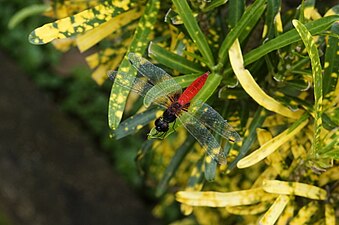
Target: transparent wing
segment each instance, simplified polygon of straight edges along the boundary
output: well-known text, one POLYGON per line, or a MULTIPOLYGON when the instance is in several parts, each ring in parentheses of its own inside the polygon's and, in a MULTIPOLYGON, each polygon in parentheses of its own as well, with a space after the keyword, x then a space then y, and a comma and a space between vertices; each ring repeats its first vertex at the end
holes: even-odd
POLYGON ((177 84, 173 79, 169 80, 165 80, 158 84, 154 86, 149 90, 145 96, 144 101, 144 105, 147 106, 151 104, 153 102, 160 98, 168 96, 178 96, 182 93, 181 92, 176 90, 177 84))
POLYGON ((233 142, 237 142, 241 140, 241 139, 240 135, 236 132, 232 126, 228 124, 226 120, 216 111, 210 106, 207 104, 200 101, 199 101, 195 103, 189 108, 190 111, 194 116, 198 120, 203 124, 210 129, 214 131, 223 137, 233 142))
POLYGON ((150 62, 144 58, 134 53, 128 53, 128 58, 132 65, 144 76, 148 78, 150 82, 154 85, 161 83, 163 81, 168 80, 172 80, 173 84, 172 83, 173 88, 174 87, 174 85, 176 90, 173 91, 181 91, 181 86, 173 80, 172 76, 171 76, 162 69, 154 65, 150 62))
POLYGON ((196 118, 191 114, 187 112, 182 112, 182 116, 178 117, 182 124, 195 139, 199 142, 203 149, 212 159, 221 164, 225 164, 227 163, 226 159, 226 155, 225 155, 216 139, 214 137, 208 129, 196 118))
MULTIPOLYGON (((170 101, 168 97, 164 95, 160 96, 154 96, 155 93, 148 93, 154 86, 151 84, 147 82, 147 79, 137 78, 126 73, 115 71, 109 71, 108 74, 109 79, 113 81, 115 83, 144 97, 147 95, 148 96, 154 100, 152 103, 156 104, 164 108, 166 108, 166 103, 170 101)), ((150 104, 148 105, 144 105, 148 107, 150 104)))

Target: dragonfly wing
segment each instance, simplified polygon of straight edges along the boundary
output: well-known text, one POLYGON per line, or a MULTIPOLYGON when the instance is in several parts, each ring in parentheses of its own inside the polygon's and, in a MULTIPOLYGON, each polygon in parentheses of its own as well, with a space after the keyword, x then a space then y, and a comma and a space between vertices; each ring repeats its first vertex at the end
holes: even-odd
POLYGON ((165 80, 154 86, 149 90, 145 96, 144 101, 144 105, 147 106, 151 104, 151 103, 155 101, 159 98, 161 98, 169 96, 180 96, 181 92, 181 86, 178 90, 178 84, 172 79, 168 79, 170 80, 165 80))
POLYGON ((225 164, 227 163, 226 158, 226 156, 222 150, 220 145, 208 129, 198 120, 191 114, 187 112, 183 112, 182 116, 178 118, 191 135, 199 142, 203 149, 212 159, 221 164, 225 164))
MULTIPOLYGON (((128 53, 128 58, 131 63, 141 74, 149 79, 151 83, 155 84, 154 85, 159 83, 165 80, 172 79, 173 79, 171 76, 162 69, 154 65, 150 62, 144 58, 134 53, 128 53)), ((181 89, 180 85, 178 83, 179 88, 181 89)))
POLYGON ((232 126, 228 124, 226 120, 216 111, 210 106, 208 104, 201 102, 197 102, 190 107, 190 112, 202 123, 207 127, 212 130, 214 131, 223 137, 233 142, 237 142, 241 140, 241 139, 240 135, 236 132, 232 126))
MULTIPOLYGON (((142 96, 145 97, 146 95, 153 98, 155 100, 151 103, 154 103, 164 108, 166 108, 166 104, 169 100, 167 96, 163 96, 157 97, 158 96, 153 96, 153 93, 148 94, 148 93, 154 86, 151 84, 147 82, 147 79, 137 78, 126 73, 115 71, 108 71, 108 76, 111 80, 117 84, 142 96)), ((150 104, 148 105, 144 105, 148 107, 150 104)))

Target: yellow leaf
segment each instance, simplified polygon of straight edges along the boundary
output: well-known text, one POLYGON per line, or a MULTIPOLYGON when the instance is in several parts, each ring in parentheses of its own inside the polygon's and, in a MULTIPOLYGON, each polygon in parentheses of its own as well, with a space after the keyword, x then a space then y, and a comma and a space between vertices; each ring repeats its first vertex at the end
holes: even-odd
POLYGON ((106 65, 100 65, 92 74, 93 81, 94 79, 98 85, 102 85, 106 79, 107 77, 106 72, 107 74, 108 68, 106 65))
POLYGON ((71 47, 75 46, 75 40, 72 38, 66 38, 64 39, 56 39, 52 41, 53 46, 58 50, 62 52, 67 52, 71 47))
POLYGON ((197 206, 221 207, 230 206, 235 206, 255 204, 260 202, 269 200, 273 199, 278 195, 265 193, 262 188, 256 188, 252 189, 225 193, 215 192, 205 192, 187 191, 183 191, 177 192, 176 197, 177 201, 188 205, 197 206))
POLYGON ((265 171, 261 173, 259 177, 257 178, 255 182, 252 186, 252 188, 254 188, 261 187, 264 180, 268 180, 275 179, 278 174, 277 173, 274 169, 273 167, 267 167, 265 171))
POLYGON ((328 225, 335 225, 336 223, 336 218, 334 209, 331 204, 326 203, 328 204, 325 204, 325 224, 328 225))
POLYGON ((294 213, 294 205, 292 204, 288 204, 277 222, 277 225, 284 225, 288 224, 292 217, 293 217, 294 213))
POLYGON ((272 134, 268 131, 264 129, 258 128, 256 129, 257 137, 258 141, 260 145, 261 146, 267 142, 272 139, 272 134))
POLYGON ((96 0, 84 1, 80 0, 76 1, 72 0, 68 1, 69 0, 64 0, 62 1, 55 1, 51 2, 51 6, 49 10, 44 13, 44 15, 50 17, 58 19, 64 18, 72 15, 78 12, 80 12, 86 10, 86 9, 94 7, 100 3, 101 2, 96 0))
POLYGON ((334 167, 328 170, 322 174, 320 175, 319 180, 319 186, 323 186, 327 184, 332 181, 335 181, 339 180, 339 166, 335 167, 334 167))
POLYGON ((263 189, 267 192, 277 194, 294 195, 308 198, 318 200, 325 200, 327 196, 327 192, 323 189, 312 185, 296 182, 288 182, 276 180, 265 180, 263 183, 263 189))
POLYGON ((72 36, 86 32, 93 29, 103 23, 118 15, 122 12, 127 10, 131 2, 127 0, 122 1, 120 0, 109 2, 104 2, 92 8, 83 11, 75 15, 61 19, 51 23, 46 24, 38 28, 31 32, 29 36, 29 41, 33 44, 45 44, 55 39, 67 38, 72 36))
POLYGON ((318 203, 313 201, 308 204, 300 209, 297 215, 292 218, 289 224, 290 225, 298 225, 307 224, 307 223, 310 219, 319 209, 318 203))
POLYGON ((106 22, 91 30, 76 38, 77 45, 81 53, 87 50, 99 42, 106 37, 127 24, 136 19, 140 17, 142 13, 142 11, 134 9, 123 13, 122 13, 106 22))
POLYGON ((181 204, 180 209, 183 214, 183 215, 187 216, 191 214, 192 214, 193 210, 193 207, 189 205, 185 204, 181 204))
POLYGON ((301 131, 301 130, 308 122, 307 118, 306 120, 301 123, 296 127, 292 130, 289 128, 269 141, 264 144, 258 149, 256 150, 246 157, 245 157, 238 162, 237 165, 238 168, 245 168, 253 165, 265 158, 276 150, 282 145, 284 144, 292 138, 301 131))
POLYGON ((241 85, 248 94, 260 105, 269 110, 277 113, 284 116, 295 119, 299 118, 303 114, 303 110, 299 110, 294 112, 289 109, 268 95, 261 89, 252 76, 248 70, 244 68, 244 64, 240 46, 238 39, 237 38, 231 47, 229 51, 229 56, 232 68, 239 81, 241 85))
POLYGON ((275 201, 270 208, 259 221, 259 224, 262 225, 273 225, 281 214, 289 201, 290 200, 288 196, 284 195, 280 195, 275 201))
POLYGON ((270 204, 271 203, 266 202, 262 202, 254 205, 244 206, 230 206, 226 207, 226 209, 229 213, 237 215, 253 215, 261 213, 267 210, 270 204))

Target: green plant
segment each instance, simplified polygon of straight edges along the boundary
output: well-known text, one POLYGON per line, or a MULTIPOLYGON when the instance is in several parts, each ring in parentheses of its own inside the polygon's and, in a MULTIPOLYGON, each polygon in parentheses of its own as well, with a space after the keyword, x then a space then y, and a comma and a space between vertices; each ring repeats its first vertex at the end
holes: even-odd
MULTIPOLYGON (((145 176, 145 183, 154 188, 161 201, 155 209, 155 214, 174 218, 176 214, 165 210, 167 206, 175 204, 175 199, 181 203, 182 213, 193 215, 174 224, 221 224, 227 218, 227 224, 253 224, 261 214, 260 224, 294 224, 317 223, 335 224, 335 215, 338 208, 338 127, 339 121, 338 100, 338 61, 339 5, 328 8, 323 16, 318 12, 315 0, 303 1, 299 8, 281 9, 284 3, 279 0, 256 0, 251 4, 241 0, 189 1, 184 0, 163 1, 153 0, 145 1, 95 1, 77 3, 70 1, 54 1, 48 15, 66 17, 36 29, 29 37, 32 44, 43 44, 52 41, 61 49, 74 44, 83 52, 93 46, 96 52, 86 58, 90 66, 95 69, 92 76, 101 85, 106 78, 106 71, 112 69, 137 75, 125 56, 129 52, 144 53, 148 46, 148 56, 159 63, 174 75, 185 74, 176 78, 184 88, 198 75, 206 71, 211 71, 210 79, 195 98, 204 101, 210 101, 221 113, 243 136, 243 142, 233 144, 220 140, 225 151, 229 154, 227 167, 219 166, 214 161, 206 160, 193 139, 186 135, 185 130, 179 128, 164 140, 147 140, 140 150, 138 163, 145 176), (192 206, 222 207, 214 210, 209 208, 192 206), (175 198, 173 192, 179 188, 175 198)), ((113 83, 108 111, 110 126, 119 138, 135 132, 155 118, 157 111, 140 108, 142 112, 120 124, 125 106, 135 103, 135 98, 128 98, 128 91, 113 83)))

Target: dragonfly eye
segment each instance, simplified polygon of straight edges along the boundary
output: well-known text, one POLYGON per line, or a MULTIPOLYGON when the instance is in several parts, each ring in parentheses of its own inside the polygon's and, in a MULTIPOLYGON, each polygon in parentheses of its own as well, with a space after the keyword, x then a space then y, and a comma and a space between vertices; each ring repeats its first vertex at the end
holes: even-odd
POLYGON ((167 122, 165 122, 162 118, 158 118, 155 122, 155 129, 160 132, 167 132, 169 130, 169 126, 167 122))

